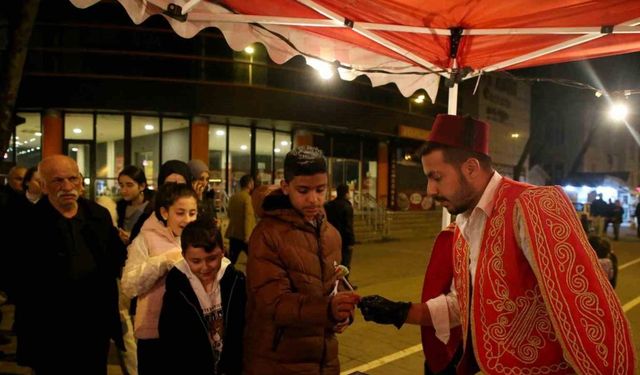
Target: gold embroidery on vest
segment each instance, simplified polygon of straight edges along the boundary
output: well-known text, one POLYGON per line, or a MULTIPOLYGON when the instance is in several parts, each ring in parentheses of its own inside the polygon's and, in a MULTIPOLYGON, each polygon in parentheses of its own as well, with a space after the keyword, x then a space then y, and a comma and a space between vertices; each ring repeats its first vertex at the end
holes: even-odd
MULTIPOLYGON (((528 211, 528 217, 533 227, 531 244, 537 248, 539 274, 539 280, 543 283, 560 329, 564 332, 565 340, 580 368, 597 371, 597 367, 587 355, 582 340, 586 338, 594 345, 598 358, 608 367, 608 349, 605 344, 606 328, 603 319, 604 311, 596 294, 590 291, 589 281, 585 274, 584 266, 576 264, 576 250, 569 240, 570 236, 583 230, 576 219, 567 222, 566 218, 575 217, 575 213, 567 210, 567 204, 560 204, 565 198, 554 188, 547 189, 532 189, 521 196, 523 209, 528 211), (572 293, 574 301, 568 301, 564 295, 560 293, 561 288, 568 288, 572 293), (584 337, 577 337, 573 326, 578 327, 585 333, 584 337), (571 311, 570 305, 575 305, 578 309, 577 313, 571 311), (545 232, 551 234, 551 240, 545 236, 545 232), (540 216, 549 217, 544 220, 540 216)), ((616 326, 616 337, 619 332, 616 326)))
POLYGON ((457 277, 454 277, 455 285, 459 303, 461 324, 463 336, 463 342, 466 346, 466 340, 468 339, 469 307, 469 298, 468 294, 469 282, 468 256, 469 252, 469 247, 462 235, 459 229, 456 228, 457 236, 454 249, 455 253, 454 262, 454 271, 457 277))
POLYGON ((485 293, 485 283, 489 284, 491 295, 479 295, 474 298, 481 298, 480 309, 480 322, 483 328, 483 347, 486 352, 486 366, 495 373, 508 374, 549 374, 568 369, 570 365, 563 361, 552 365, 536 366, 532 365, 539 359, 539 351, 549 342, 557 342, 555 332, 546 311, 545 305, 538 287, 524 291, 524 295, 512 299, 504 265, 505 243, 510 223, 506 224, 507 201, 503 195, 512 184, 503 183, 497 191, 492 216, 485 231, 487 237, 482 240, 491 242, 483 247, 488 253, 481 257, 482 263, 478 263, 476 280, 478 285, 474 293, 485 293), (501 361, 507 352, 522 363, 523 367, 506 367, 501 361), (489 322, 487 312, 488 308, 492 308, 497 317, 489 322))

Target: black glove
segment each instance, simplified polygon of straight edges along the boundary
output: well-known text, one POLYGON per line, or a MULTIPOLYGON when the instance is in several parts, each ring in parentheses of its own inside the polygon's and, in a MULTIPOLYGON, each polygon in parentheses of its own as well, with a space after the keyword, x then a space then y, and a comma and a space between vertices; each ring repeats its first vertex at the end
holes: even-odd
POLYGON ((380 324, 393 324, 396 328, 400 329, 406 320, 411 304, 410 302, 395 302, 378 295, 364 296, 357 305, 359 307, 366 321, 373 321, 380 324))

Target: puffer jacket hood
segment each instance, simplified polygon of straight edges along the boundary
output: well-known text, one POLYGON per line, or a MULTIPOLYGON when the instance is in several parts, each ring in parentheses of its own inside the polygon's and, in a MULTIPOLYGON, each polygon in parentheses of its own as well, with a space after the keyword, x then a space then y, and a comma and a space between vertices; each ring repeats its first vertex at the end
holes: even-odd
MULTIPOLYGON (((277 189, 265 196, 262 203, 263 217, 269 217, 288 222, 298 228, 313 231, 313 227, 305 220, 304 216, 293 207, 288 196, 283 193, 282 189, 277 189)), ((322 208, 320 213, 316 216, 316 220, 320 227, 325 218, 324 208, 322 208)))

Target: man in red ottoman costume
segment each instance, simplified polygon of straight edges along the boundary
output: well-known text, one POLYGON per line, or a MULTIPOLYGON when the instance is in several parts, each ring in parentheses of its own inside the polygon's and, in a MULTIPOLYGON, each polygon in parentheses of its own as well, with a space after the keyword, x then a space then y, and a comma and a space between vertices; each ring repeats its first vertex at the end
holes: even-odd
POLYGON ((447 332, 457 326, 461 327, 463 339, 462 357, 457 367, 457 374, 472 374, 480 370, 486 374, 633 374, 636 361, 628 323, 613 289, 598 265, 596 254, 590 246, 569 199, 559 187, 546 186, 540 187, 518 182, 501 176, 492 168, 488 150, 488 124, 467 117, 438 114, 422 154, 423 169, 428 178, 427 192, 452 214, 457 215, 453 241, 453 281, 449 292, 419 304, 389 301, 379 296, 364 297, 360 304, 365 319, 384 324, 394 324, 398 327, 405 323, 433 326, 437 336, 447 341, 447 332))

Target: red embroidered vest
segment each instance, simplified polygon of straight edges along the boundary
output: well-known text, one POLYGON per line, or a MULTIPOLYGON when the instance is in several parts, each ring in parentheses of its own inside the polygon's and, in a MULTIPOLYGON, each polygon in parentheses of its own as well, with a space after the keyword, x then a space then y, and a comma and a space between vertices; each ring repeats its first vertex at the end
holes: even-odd
POLYGON ((454 237, 454 280, 460 307, 463 340, 466 345, 470 323, 475 357, 484 374, 567 374, 576 372, 586 374, 632 374, 635 362, 635 352, 630 338, 629 327, 617 297, 598 265, 594 250, 590 248, 585 234, 566 195, 558 187, 536 187, 503 178, 495 194, 492 213, 486 222, 476 271, 471 303, 470 299, 469 246, 457 228, 454 237), (517 226, 515 212, 517 204, 523 217, 530 249, 532 253, 532 268, 517 244, 516 235, 517 226))

